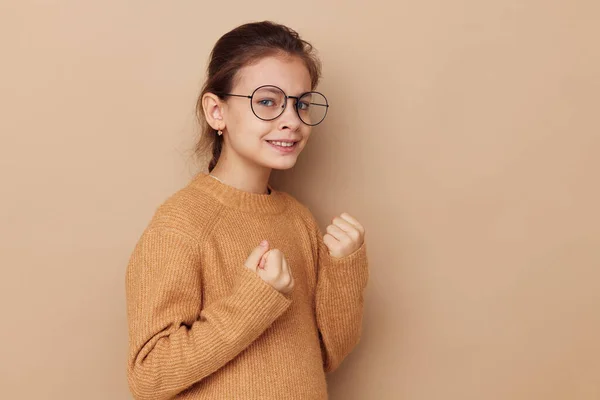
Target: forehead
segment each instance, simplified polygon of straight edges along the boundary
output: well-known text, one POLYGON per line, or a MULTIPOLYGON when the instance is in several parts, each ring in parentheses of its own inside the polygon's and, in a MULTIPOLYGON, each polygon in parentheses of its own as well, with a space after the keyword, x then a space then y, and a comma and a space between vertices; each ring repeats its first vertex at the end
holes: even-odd
POLYGON ((287 95, 298 95, 306 92, 311 91, 311 80, 310 75, 303 61, 297 57, 272 56, 263 58, 252 64, 244 67, 238 72, 234 86, 234 90, 243 94, 249 94, 258 87, 264 85, 274 85, 280 87, 287 95))

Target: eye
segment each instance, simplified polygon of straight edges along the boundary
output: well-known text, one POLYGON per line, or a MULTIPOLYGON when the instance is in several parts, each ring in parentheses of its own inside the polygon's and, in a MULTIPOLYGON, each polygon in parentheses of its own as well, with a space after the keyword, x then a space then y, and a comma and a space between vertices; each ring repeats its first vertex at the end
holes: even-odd
POLYGON ((301 110, 308 110, 309 108, 309 104, 311 103, 302 101, 298 103, 298 109, 301 110))
POLYGON ((271 107, 275 105, 275 101, 271 99, 263 99, 258 101, 258 105, 269 107, 271 107))

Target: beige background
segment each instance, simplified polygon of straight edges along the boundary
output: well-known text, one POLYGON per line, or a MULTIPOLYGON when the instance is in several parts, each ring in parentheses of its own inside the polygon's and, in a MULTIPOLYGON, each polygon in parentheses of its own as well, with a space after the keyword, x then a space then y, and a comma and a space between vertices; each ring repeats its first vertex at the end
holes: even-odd
POLYGON ((325 66, 322 86, 332 105, 327 121, 317 128, 294 170, 273 174, 273 185, 289 191, 310 206, 324 228, 330 218, 347 210, 366 226, 372 272, 367 297, 363 341, 331 379, 331 399, 545 399, 600 399, 600 200, 599 179, 600 7, 597 1, 550 1, 546 0, 369 2, 177 1, 1 1, 0 6, 0 180, 0 251, 1 277, 0 397, 7 399, 129 399, 125 378, 126 328, 123 273, 131 250, 158 204, 187 181, 198 168, 190 156, 196 132, 193 109, 210 49, 220 35, 244 21, 271 19, 291 25, 319 49, 325 66))

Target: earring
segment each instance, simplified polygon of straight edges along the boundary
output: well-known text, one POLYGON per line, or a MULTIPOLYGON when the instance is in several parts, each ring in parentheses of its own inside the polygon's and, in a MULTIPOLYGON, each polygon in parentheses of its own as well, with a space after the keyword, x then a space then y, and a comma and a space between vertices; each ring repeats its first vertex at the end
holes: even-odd
POLYGON ((222 131, 220 130, 219 129, 217 133, 220 137, 222 135, 222 131))

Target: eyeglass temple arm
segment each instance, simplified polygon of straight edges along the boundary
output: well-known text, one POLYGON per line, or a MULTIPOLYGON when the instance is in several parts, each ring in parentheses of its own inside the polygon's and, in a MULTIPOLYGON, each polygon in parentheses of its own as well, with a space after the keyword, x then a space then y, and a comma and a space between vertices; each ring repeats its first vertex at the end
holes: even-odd
POLYGON ((246 98, 252 98, 252 96, 248 95, 241 95, 235 94, 225 93, 222 95, 227 96, 232 96, 246 98))
MULTIPOLYGON (((296 100, 296 105, 302 96, 286 96, 287 98, 291 98, 296 100)), ((328 107, 330 106, 328 104, 324 104, 310 102, 308 103, 312 105, 316 105, 328 107)))

